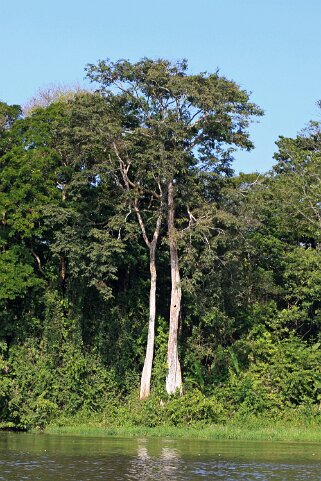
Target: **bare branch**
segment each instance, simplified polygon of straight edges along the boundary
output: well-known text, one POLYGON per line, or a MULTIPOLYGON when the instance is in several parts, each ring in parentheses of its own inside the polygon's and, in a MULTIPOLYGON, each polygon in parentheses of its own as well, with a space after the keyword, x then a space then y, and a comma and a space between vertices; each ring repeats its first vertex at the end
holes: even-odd
POLYGON ((193 121, 202 111, 202 109, 199 109, 190 119, 188 123, 192 127, 202 120, 205 116, 205 115, 200 118, 193 123, 193 121))
POLYGON ((149 249, 151 248, 151 243, 148 238, 144 222, 141 215, 138 205, 138 202, 136 198, 133 202, 133 206, 137 216, 139 224, 140 225, 144 241, 149 249))
MULTIPOLYGON (((125 224, 127 221, 127 219, 131 213, 132 213, 131 208, 130 208, 128 213, 127 213, 125 217, 124 222, 125 224)), ((118 235, 117 239, 120 240, 121 238, 121 234, 122 226, 119 228, 118 235)))
POLYGON ((44 275, 45 274, 42 267, 41 261, 39 257, 36 253, 32 247, 31 246, 30 250, 36 261, 38 266, 39 271, 44 275))
MULTIPOLYGON (((161 199, 162 195, 150 189, 143 187, 137 183, 132 182, 128 175, 129 170, 131 165, 129 158, 127 164, 121 157, 118 149, 115 142, 113 142, 113 148, 117 158, 119 162, 120 170, 125 186, 128 191, 132 189, 137 191, 142 194, 148 194, 159 200, 161 199)), ((158 185, 159 189, 160 187, 159 183, 158 185)))

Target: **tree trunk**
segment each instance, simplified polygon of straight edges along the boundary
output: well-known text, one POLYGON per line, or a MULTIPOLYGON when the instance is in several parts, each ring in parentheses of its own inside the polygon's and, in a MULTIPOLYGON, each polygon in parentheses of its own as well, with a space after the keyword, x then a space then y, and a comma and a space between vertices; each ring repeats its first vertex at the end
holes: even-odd
POLYGON ((152 370, 152 366, 154 353, 155 327, 156 309, 156 283, 157 277, 155 257, 156 246, 157 238, 155 242, 150 243, 150 286, 149 309, 149 314, 148 335, 145 359, 144 365, 141 378, 140 395, 140 399, 144 399, 148 397, 150 393, 150 386, 152 370))
POLYGON ((64 255, 61 255, 60 258, 60 272, 61 288, 63 297, 65 297, 66 291, 66 284, 67 266, 67 261, 64 255))
POLYGON ((178 389, 182 395, 182 382, 181 369, 178 356, 178 331, 181 306, 181 288, 177 245, 177 239, 174 218, 175 220, 174 186, 172 180, 168 186, 168 232, 170 252, 171 276, 171 292, 170 315, 169 330, 168 349, 167 366, 168 368, 166 382, 166 389, 168 394, 174 394, 178 389))

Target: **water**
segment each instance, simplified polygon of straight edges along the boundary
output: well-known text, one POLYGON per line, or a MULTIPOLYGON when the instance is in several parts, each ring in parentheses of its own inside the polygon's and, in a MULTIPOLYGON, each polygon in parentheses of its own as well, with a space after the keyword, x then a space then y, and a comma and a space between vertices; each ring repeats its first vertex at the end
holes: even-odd
POLYGON ((155 439, 139 439, 99 438, 76 436, 60 436, 40 434, 8 433, 0 433, 0 481, 20 480, 65 481, 92 481, 99 480, 128 481, 165 481, 169 480, 184 481, 210 480, 235 481, 321 481, 321 444, 307 443, 280 443, 227 441, 223 442, 191 440, 155 439))

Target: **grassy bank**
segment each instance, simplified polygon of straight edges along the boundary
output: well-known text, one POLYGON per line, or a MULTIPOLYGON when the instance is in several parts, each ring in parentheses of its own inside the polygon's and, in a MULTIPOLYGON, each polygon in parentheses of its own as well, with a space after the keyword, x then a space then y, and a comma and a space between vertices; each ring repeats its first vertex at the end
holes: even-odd
POLYGON ((103 425, 98 422, 92 421, 77 424, 71 421, 65 425, 50 424, 45 430, 46 433, 71 435, 102 436, 135 437, 166 437, 192 439, 227 440, 291 441, 314 442, 321 442, 321 429, 320 425, 311 423, 303 420, 296 423, 290 422, 270 422, 266 419, 264 420, 244 420, 244 422, 233 423, 225 425, 218 424, 198 427, 184 427, 162 426, 155 427, 133 426, 116 427, 103 425))

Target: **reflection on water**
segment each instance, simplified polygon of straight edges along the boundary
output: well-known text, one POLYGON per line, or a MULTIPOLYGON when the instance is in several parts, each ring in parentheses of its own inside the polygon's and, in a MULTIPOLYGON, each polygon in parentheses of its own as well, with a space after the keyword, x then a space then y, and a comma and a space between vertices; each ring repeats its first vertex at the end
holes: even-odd
POLYGON ((181 479, 191 479, 189 478, 182 478, 181 475, 184 468, 184 464, 177 449, 170 447, 162 447, 158 455, 154 455, 150 454, 145 442, 145 445, 138 444, 137 452, 137 456, 131 458, 128 465, 127 479, 132 480, 147 480, 164 481, 174 479, 180 480, 181 479))
POLYGON ((59 481, 93 481, 97 480, 128 481, 166 481, 170 480, 185 481, 210 480, 243 481, 321 481, 321 445, 316 444, 284 443, 225 442, 200 441, 194 440, 101 438, 4 433, 0 433, 0 481, 24 480, 59 481))

